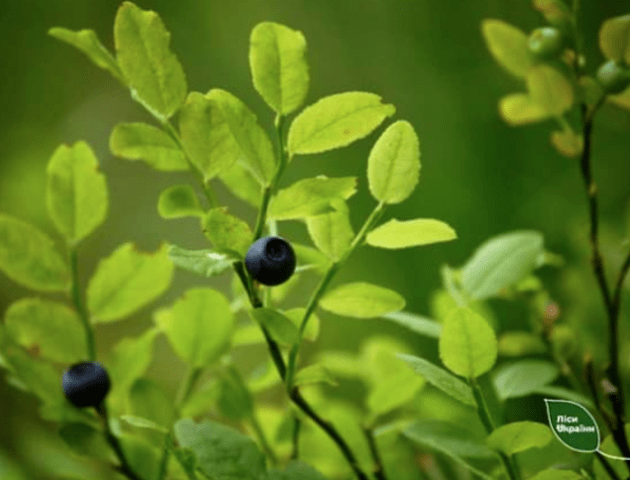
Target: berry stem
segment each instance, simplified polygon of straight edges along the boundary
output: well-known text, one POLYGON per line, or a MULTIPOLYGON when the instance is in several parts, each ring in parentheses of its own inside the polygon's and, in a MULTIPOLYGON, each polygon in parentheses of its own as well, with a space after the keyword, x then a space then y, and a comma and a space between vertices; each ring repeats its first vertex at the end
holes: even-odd
POLYGON ((373 473, 376 480, 387 480, 387 476, 383 464, 372 429, 368 427, 363 427, 363 431, 369 446, 372 457, 375 465, 374 466, 373 473))
POLYGON ((90 361, 96 361, 96 349, 93 326, 91 325, 88 312, 86 308, 81 295, 78 274, 78 255, 76 246, 68 243, 69 259, 71 274, 71 293, 72 301, 82 323, 85 333, 88 356, 90 361))
POLYGON ((134 473, 129 464, 120 444, 120 443, 111 430, 109 423, 108 413, 105 402, 103 402, 95 408, 103 420, 105 431, 105 435, 108 442, 118 457, 121 465, 117 467, 117 470, 131 480, 143 480, 139 476, 134 473))
POLYGON ((186 375, 180 386, 175 404, 175 409, 179 417, 181 414, 181 410, 189 398, 203 372, 203 368, 199 367, 195 367, 190 365, 186 375))

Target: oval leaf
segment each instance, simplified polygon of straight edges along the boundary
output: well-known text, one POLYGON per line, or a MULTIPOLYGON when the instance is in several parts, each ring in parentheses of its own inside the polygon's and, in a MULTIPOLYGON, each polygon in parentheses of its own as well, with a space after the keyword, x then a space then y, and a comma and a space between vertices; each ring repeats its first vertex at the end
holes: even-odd
POLYGON ((468 385, 447 371, 420 357, 399 353, 397 356, 408 363, 417 373, 429 383, 453 398, 467 405, 476 407, 476 403, 471 390, 468 385))
POLYGON ((170 35, 159 16, 154 11, 145 11, 130 2, 123 2, 117 13, 114 26, 114 37, 118 63, 129 85, 133 97, 142 104, 155 116, 163 120, 167 119, 175 113, 184 101, 187 89, 185 76, 182 68, 176 57, 169 49, 170 35))
POLYGON ((169 257, 173 264, 178 267, 206 277, 218 275, 230 268, 237 259, 226 254, 213 251, 209 249, 192 251, 184 249, 175 245, 171 245, 168 250, 169 257))
POLYGON ((371 150, 368 160, 368 168, 367 172, 370 190, 374 198, 387 204, 394 204, 402 202, 409 197, 418 182, 420 169, 420 159, 419 140, 411 124, 406 121, 397 121, 388 127, 379 138, 371 150))
POLYGON ((395 110, 393 105, 381 103, 381 97, 375 94, 364 92, 347 92, 329 96, 304 109, 293 121, 290 127, 288 137, 288 149, 290 156, 297 154, 308 154, 317 153, 345 146, 368 135, 382 123, 384 119, 394 114, 395 110))
POLYGON ((237 197, 255 207, 259 209, 261 201, 261 185, 253 174, 240 163, 234 163, 231 167, 226 170, 222 170, 219 174, 219 178, 230 191, 237 197))
POLYGON ((498 63, 504 67, 510 73, 518 77, 525 78, 528 70, 533 64, 527 45, 528 38, 526 34, 517 28, 501 20, 495 19, 485 19, 482 24, 482 32, 487 45, 490 51, 498 63))
POLYGON ((550 430, 547 426, 540 423, 528 421, 515 422, 503 425, 494 430, 491 435, 487 438, 487 444, 493 449, 504 453, 510 455, 533 448, 542 448, 550 442, 553 436, 550 430))
POLYGON ((559 373, 558 367, 549 362, 540 360, 524 360, 511 364, 502 366, 493 374, 493 381, 497 395, 501 400, 526 396, 536 392, 540 388, 554 381, 557 377, 559 373))
MULTIPOLYGON (((311 313, 303 333, 303 340, 314 341, 318 338, 320 327, 320 319, 313 313, 311 313)), ((306 312, 306 308, 295 308, 290 310, 285 311, 284 315, 292 321, 295 326, 299 329, 303 318, 306 312)))
POLYGON ((285 220, 309 217, 322 213, 328 208, 331 201, 335 199, 347 199, 356 193, 357 177, 329 178, 323 175, 313 178, 303 179, 278 192, 269 204, 268 216, 269 220, 285 220))
POLYGON ((47 169, 47 202, 48 212, 58 230, 71 242, 77 242, 88 235, 103 222, 106 216, 108 207, 108 192, 105 177, 98 169, 99 165, 97 160, 89 146, 84 142, 80 141, 69 147, 65 145, 59 146, 49 161, 47 169))
POLYGON ((515 126, 541 121, 549 117, 548 113, 544 107, 534 101, 530 95, 522 93, 508 95, 502 98, 499 103, 499 111, 501 116, 506 123, 515 126))
POLYGON ((472 257, 461 269, 461 283, 465 291, 474 299, 482 299, 494 296, 502 289, 517 283, 528 275, 537 267, 539 258, 544 252, 542 234, 532 231, 518 231, 494 237, 482 244, 475 252, 472 257))
POLYGON ((86 359, 87 352, 85 335, 80 320, 74 310, 62 304, 37 298, 24 298, 11 304, 5 314, 5 325, 7 334, 18 344, 27 349, 36 351, 38 356, 58 362, 73 363, 86 359))
POLYGON ((325 383, 334 386, 338 386, 338 383, 328 370, 320 364, 313 364, 298 370, 293 381, 293 386, 304 385, 308 385, 321 383, 325 383))
POLYGON ((252 243, 253 239, 253 235, 247 223, 240 219, 227 213, 227 208, 219 207, 210 210, 202 219, 202 224, 205 235, 212 243, 215 248, 233 251, 244 256, 252 243))
POLYGON ((32 289, 44 291, 59 291, 66 290, 69 286, 70 276, 67 264, 55 248, 52 240, 45 234, 29 224, 15 218, 0 213, 0 268, 9 278, 18 283, 32 289))
POLYGON ((154 253, 143 253, 136 250, 133 244, 127 243, 122 245, 109 256, 100 262, 87 287, 87 305, 93 317, 93 322, 109 322, 121 319, 154 300, 168 288, 172 280, 173 266, 168 257, 168 246, 164 245, 154 253))
POLYGON ((360 318, 372 318, 380 316, 386 313, 397 311, 403 309, 405 305, 405 301, 403 297, 396 292, 382 287, 362 282, 358 282, 340 286, 329 292, 321 299, 320 304, 322 308, 336 314, 344 316, 360 318))
POLYGON ((156 324, 165 334, 176 353, 184 360, 196 367, 205 367, 217 360, 225 351, 229 345, 234 325, 234 318, 227 300, 224 295, 215 290, 207 288, 199 288, 186 291, 184 295, 177 300, 170 309, 162 309, 155 313, 156 324))
POLYGON ((354 237, 354 233, 349 218, 349 212, 346 203, 342 200, 335 200, 330 202, 335 211, 305 218, 308 232, 313 242, 318 249, 332 260, 339 260, 345 253, 350 246, 354 237))
POLYGON ((417 219, 406 221, 400 221, 396 219, 391 220, 380 226, 368 233, 366 240, 368 244, 377 247, 391 249, 396 249, 405 248, 449 241, 457 238, 455 231, 447 224, 438 220, 430 219, 417 219))
POLYGON ((598 427, 594 418, 589 411, 579 404, 570 401, 545 399, 549 424, 553 432, 558 440, 570 449, 581 452, 593 452, 599 450, 600 440, 600 436, 598 427))
POLYGON ((158 202, 158 211, 161 217, 166 218, 177 218, 189 216, 203 216, 204 212, 200 204, 197 196, 193 188, 189 185, 175 185, 163 190, 160 195, 158 202))
POLYGON ((144 375, 152 360, 153 356, 153 347, 155 338, 158 332, 156 328, 150 328, 141 335, 135 338, 129 337, 124 338, 117 343, 113 350, 113 353, 108 364, 108 371, 112 378, 113 389, 112 394, 117 389, 126 392, 130 389, 134 382, 144 375))
POLYGON ((566 130, 562 131, 553 131, 550 137, 551 143, 559 153, 567 157, 576 157, 582 154, 583 146, 583 137, 570 130, 566 130))
POLYGON ((434 320, 409 312, 394 312, 383 315, 382 319, 386 319, 403 327, 417 334, 433 338, 439 338, 441 331, 442 325, 434 320))
POLYGON ((494 331, 483 317, 469 308, 454 308, 445 319, 439 341, 440 358, 447 368, 453 372, 468 379, 476 378, 490 370, 494 366, 497 356, 497 340, 494 331))
POLYGON ((249 61, 255 88, 269 106, 280 115, 285 115, 294 111, 303 104, 308 90, 309 82, 309 76, 306 58, 306 41, 302 33, 280 24, 269 22, 259 23, 252 31, 250 41, 249 61))
POLYGON ((599 34, 599 42, 600 48, 605 57, 610 60, 614 60, 630 64, 630 14, 609 19, 602 24, 599 34))
POLYGON ((102 45, 94 31, 89 29, 85 29, 78 31, 73 31, 60 27, 54 27, 49 30, 48 34, 62 41, 71 45, 80 50, 96 65, 101 68, 110 72, 113 76, 126 85, 123 75, 113 55, 102 45))
POLYGON ((553 116, 560 116, 573 105, 573 89, 567 78, 555 69, 547 65, 542 65, 529 69, 527 76, 527 87, 533 102, 541 106, 548 115, 553 116))
POLYGON ((160 129, 144 123, 123 123, 116 126, 112 132, 109 142, 110 151, 115 155, 128 160, 141 160, 154 169, 161 171, 185 171, 189 169, 185 156, 178 145, 167 133, 160 129))
POLYGON ((249 314, 255 322, 267 328, 274 339, 279 342, 286 345, 293 345, 298 343, 300 338, 298 329, 291 320, 279 311, 271 308, 257 308, 249 310, 249 314))

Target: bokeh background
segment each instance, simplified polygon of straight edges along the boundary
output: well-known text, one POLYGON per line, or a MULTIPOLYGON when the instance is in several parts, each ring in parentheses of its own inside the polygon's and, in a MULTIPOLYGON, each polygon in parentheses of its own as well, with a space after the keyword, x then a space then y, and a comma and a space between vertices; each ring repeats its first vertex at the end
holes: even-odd
MULTIPOLYGON (((334 282, 364 280, 396 290, 406 297, 408 311, 429 314, 431 293, 440 286, 440 265, 460 266, 487 237, 515 229, 535 229, 544 233, 547 249, 565 256, 566 264, 560 271, 545 267, 540 273, 564 312, 590 318, 594 326, 603 323, 603 314, 587 265, 588 252, 585 198, 577 161, 559 156, 548 143, 552 122, 511 129, 497 115, 498 98, 523 88, 494 62, 484 44, 479 27, 483 18, 502 18, 528 32, 544 22, 528 0, 429 1, 357 0, 233 0, 138 0, 139 7, 157 11, 172 34, 172 46, 186 71, 189 90, 205 92, 214 87, 227 89, 246 102, 270 131, 274 117, 253 88, 248 63, 249 31, 260 21, 276 21, 302 31, 308 41, 311 84, 307 104, 329 94, 353 90, 376 92, 398 108, 394 119, 409 119, 421 138, 422 168, 419 186, 407 202, 390 208, 386 216, 404 219, 423 217, 442 219, 457 229, 457 242, 401 251, 359 249, 334 282)), ((110 210, 106 223, 80 245, 80 277, 85 284, 98 261, 123 242, 134 241, 141 250, 155 250, 163 240, 191 248, 203 248, 206 244, 194 219, 165 221, 155 211, 159 191, 172 184, 195 181, 190 175, 157 173, 139 162, 131 163, 111 156, 108 147, 109 134, 118 121, 152 121, 109 74, 93 66, 81 53, 47 35, 49 27, 94 28, 102 42, 113 51, 112 26, 119 2, 110 0, 4 0, 0 8, 0 187, 0 212, 24 218, 53 236, 56 232, 45 211, 45 165, 58 144, 86 140, 94 149, 108 178, 110 210)), ((630 233, 629 192, 630 112, 606 105, 596 120, 593 147, 594 173, 600 189, 604 247, 612 265, 619 265, 622 250, 617 243, 630 233)), ((85 473, 85 465, 78 460, 68 460, 63 445, 54 436, 55 427, 37 419, 37 400, 0 380, 0 459, 21 466, 33 479, 85 473)), ((283 185, 309 175, 359 176, 359 191, 350 201, 352 223, 358 228, 375 203, 368 193, 365 174, 368 152, 381 130, 345 149, 319 155, 297 157, 288 170, 283 185)), ((316 347, 356 351, 364 339, 377 331, 404 337, 402 330, 382 322, 345 319, 322 313, 322 333, 316 347)), ((117 339, 142 332, 150 323, 154 307, 169 304, 186 288, 204 281, 179 270, 169 293, 128 320, 98 328, 98 346, 104 357, 117 339)), ((605 18, 628 13, 627 0, 582 1, 587 64, 593 72, 603 59, 597 47, 597 28, 605 18)), ((173 390, 183 371, 164 340, 159 340, 150 374, 173 390)), ((0 274, 0 317, 10 303, 31 293, 0 274)), ((217 185, 220 202, 253 223, 254 211, 217 185)), ((517 322, 524 312, 499 301, 492 303, 502 324, 517 322)), ((435 341, 405 338, 416 352, 437 361, 435 341)), ((280 226, 281 235, 308 243, 305 226, 288 221, 280 226)), ((295 294, 295 305, 303 305, 310 283, 295 294)), ((227 291, 228 276, 209 283, 227 291)), ((358 395, 347 388, 344 395, 358 395)))

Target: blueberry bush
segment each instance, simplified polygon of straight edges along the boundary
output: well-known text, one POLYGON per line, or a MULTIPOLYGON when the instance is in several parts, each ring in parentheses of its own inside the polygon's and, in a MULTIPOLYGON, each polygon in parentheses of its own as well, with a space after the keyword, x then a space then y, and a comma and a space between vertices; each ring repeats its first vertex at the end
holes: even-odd
POLYGON ((561 0, 533 0, 547 22, 529 35, 501 20, 485 19, 481 30, 492 56, 527 89, 499 101, 499 114, 512 126, 553 119, 560 127, 551 133, 551 143, 562 156, 578 158, 588 200, 592 265, 604 303, 608 329, 607 345, 559 317, 559 306, 535 271, 542 267, 564 269, 563 258, 545 249, 543 234, 530 230, 512 231, 486 240, 461 267, 442 266, 442 288, 433 293, 430 317, 405 310, 405 298, 385 286, 359 282, 330 286, 336 274, 358 248, 403 249, 456 240, 455 230, 443 221, 427 218, 381 220, 388 207, 405 201, 416 188, 420 173, 420 143, 413 125, 404 120, 390 121, 397 109, 372 92, 353 91, 330 95, 304 108, 310 81, 306 42, 301 32, 277 23, 261 22, 250 32, 249 61, 254 88, 276 116, 268 131, 236 95, 215 87, 205 93, 189 92, 184 71, 170 45, 170 34, 158 14, 124 1, 114 23, 115 55, 100 43, 94 31, 52 28, 48 34, 79 49, 97 66, 109 72, 154 119, 154 123, 120 123, 112 130, 109 145, 114 156, 164 172, 189 172, 192 184, 170 185, 157 198, 158 213, 166 220, 193 216, 210 245, 202 251, 164 242, 156 252, 139 252, 131 239, 101 260, 83 292, 78 277, 80 242, 99 228, 108 214, 109 185, 90 146, 82 141, 58 147, 48 162, 46 194, 47 211, 66 247, 23 220, 0 213, 0 269, 11 281, 49 296, 26 296, 9 306, 0 325, 0 362, 8 383, 39 398, 41 419, 55 424, 62 439, 75 454, 107 466, 109 474, 134 480, 198 479, 305 480, 339 479, 380 480, 460 479, 561 480, 628 478, 630 470, 619 332, 624 281, 630 266, 628 255, 610 288, 598 239, 598 193, 591 169, 591 135, 594 116, 606 101, 630 110, 630 16, 609 19, 600 28, 600 47, 607 60, 596 72, 587 73, 579 24, 579 1, 569 7, 561 0), (441 366, 394 338, 378 335, 367 338, 357 354, 322 349, 309 364, 303 360, 303 345, 318 341, 318 309, 356 319, 376 318, 437 342, 441 366), (226 292, 201 284, 153 312, 153 326, 136 337, 123 338, 103 359, 96 349, 97 326, 127 319, 167 292, 177 267, 203 278, 223 276, 226 292), (367 177, 307 177, 280 189, 280 179, 294 161, 354 143, 383 127, 367 158, 367 177), (147 376, 157 336, 164 336, 175 354, 189 366, 174 399, 159 382, 147 376), (253 226, 219 204, 212 186, 219 182, 258 212, 253 226), (525 306, 531 322, 515 330, 507 328, 488 301, 494 299, 525 306), (365 184, 376 205, 356 233, 350 222, 350 198, 365 184), (251 371, 243 371, 234 353, 263 344, 269 359, 251 371), (303 221, 313 244, 305 245, 279 234, 283 221, 303 221), (302 283, 315 277, 318 283, 301 308, 281 308, 302 283), (360 385, 362 402, 354 403, 329 396, 330 389, 344 382, 360 385), (516 418, 508 411, 510 401, 532 402, 533 415, 516 418), (599 424, 607 428, 600 443, 599 424))

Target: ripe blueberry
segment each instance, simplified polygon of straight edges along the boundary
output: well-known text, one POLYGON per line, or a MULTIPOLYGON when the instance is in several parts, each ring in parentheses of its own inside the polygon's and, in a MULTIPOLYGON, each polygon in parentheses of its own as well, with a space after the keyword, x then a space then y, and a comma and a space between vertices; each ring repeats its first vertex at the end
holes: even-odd
POLYGON ((295 270, 296 262, 295 254, 292 248, 288 242, 278 237, 270 236, 261 238, 251 245, 245 257, 245 264, 251 276, 260 283, 270 286, 278 285, 289 279, 295 270))
POLYGON ((65 396, 70 402, 77 407, 81 407, 98 406, 106 396, 109 391, 111 386, 109 377, 106 371, 100 363, 96 362, 81 362, 70 367, 63 375, 62 380, 62 384, 65 396))

